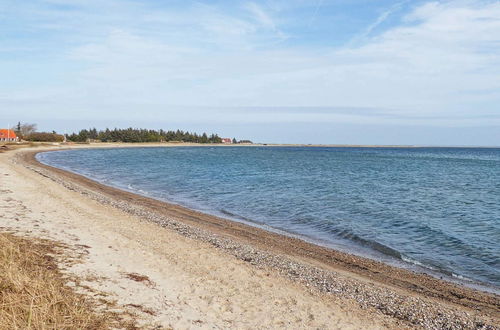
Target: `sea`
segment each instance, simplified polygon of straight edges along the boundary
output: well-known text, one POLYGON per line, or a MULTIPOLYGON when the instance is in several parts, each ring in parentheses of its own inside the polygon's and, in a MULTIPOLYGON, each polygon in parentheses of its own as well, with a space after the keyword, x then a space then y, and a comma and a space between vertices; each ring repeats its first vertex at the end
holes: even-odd
POLYGON ((81 149, 39 153, 37 157, 42 163, 83 175, 104 184, 244 223, 300 238, 318 244, 434 275, 463 282, 498 293, 500 289, 500 148, 372 148, 328 147, 223 147, 217 146, 187 147, 169 147, 81 149))

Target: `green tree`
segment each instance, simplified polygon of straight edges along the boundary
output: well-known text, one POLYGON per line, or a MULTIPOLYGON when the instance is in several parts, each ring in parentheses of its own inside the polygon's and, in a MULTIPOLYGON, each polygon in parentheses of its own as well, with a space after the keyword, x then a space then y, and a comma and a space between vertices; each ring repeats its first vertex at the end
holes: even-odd
POLYGON ((221 138, 216 134, 211 134, 209 137, 206 132, 201 135, 193 132, 179 130, 173 131, 138 129, 132 127, 125 129, 116 129, 111 130, 108 128, 98 131, 94 128, 81 130, 77 133, 73 133, 67 136, 67 140, 75 142, 86 142, 88 139, 93 140, 98 140, 104 142, 153 142, 174 141, 178 141, 200 143, 221 143, 221 138))

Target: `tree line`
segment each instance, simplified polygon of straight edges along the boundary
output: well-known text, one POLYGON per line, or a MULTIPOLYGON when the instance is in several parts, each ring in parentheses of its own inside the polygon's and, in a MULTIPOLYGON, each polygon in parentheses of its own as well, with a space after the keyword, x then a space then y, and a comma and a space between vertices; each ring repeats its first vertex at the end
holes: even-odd
MULTIPOLYGON (((98 130, 95 128, 83 129, 75 133, 62 135, 55 132, 37 132, 37 124, 23 123, 19 122, 16 126, 12 128, 21 139, 28 141, 57 142, 67 141, 74 142, 126 142, 130 143, 151 142, 175 142, 206 143, 222 143, 222 138, 215 134, 198 133, 180 130, 158 130, 131 128, 121 129, 116 128, 112 129, 98 130)), ((231 143, 253 143, 248 140, 238 141, 234 137, 231 143)))
POLYGON ((173 141, 199 143, 221 143, 222 139, 216 134, 207 135, 207 133, 198 134, 180 130, 175 131, 171 130, 166 131, 161 129, 160 130, 142 129, 133 128, 121 129, 116 128, 112 130, 108 129, 98 131, 95 127, 90 129, 83 129, 76 133, 66 136, 68 141, 79 142, 95 141, 108 142, 166 142, 173 141))

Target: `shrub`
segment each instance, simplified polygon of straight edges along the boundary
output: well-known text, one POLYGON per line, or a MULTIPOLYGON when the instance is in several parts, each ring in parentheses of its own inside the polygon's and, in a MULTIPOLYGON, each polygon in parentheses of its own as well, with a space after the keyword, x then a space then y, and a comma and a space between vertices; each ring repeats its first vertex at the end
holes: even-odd
POLYGON ((24 138, 24 139, 28 141, 45 142, 63 142, 64 140, 64 136, 59 134, 54 133, 40 132, 36 132, 30 134, 24 138))

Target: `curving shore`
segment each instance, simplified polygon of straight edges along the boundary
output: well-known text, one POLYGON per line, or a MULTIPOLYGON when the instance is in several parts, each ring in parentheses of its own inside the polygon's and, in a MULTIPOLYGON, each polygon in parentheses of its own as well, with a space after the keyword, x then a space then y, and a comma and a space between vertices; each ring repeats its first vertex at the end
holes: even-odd
MULTIPOLYGON (((34 158, 39 149, 18 151, 1 155, 4 169, 20 173, 28 169, 46 184, 62 187, 57 193, 77 195, 79 202, 83 199, 138 219, 148 220, 141 225, 159 233, 173 233, 191 242, 203 245, 203 254, 222 253, 229 262, 236 260, 247 267, 268 273, 273 277, 298 284, 301 290, 320 297, 325 306, 332 302, 344 304, 358 317, 358 325, 371 326, 365 323, 373 317, 373 327, 392 328, 411 327, 459 329, 497 328, 500 323, 500 296, 475 290, 429 276, 389 266, 383 263, 333 250, 290 237, 195 211, 176 205, 170 204, 103 185, 76 174, 41 164, 34 158)), ((185 259, 177 262, 189 263, 193 261, 185 259)), ((143 227, 137 226, 139 232, 143 227)))

